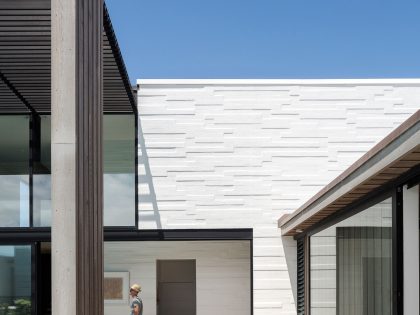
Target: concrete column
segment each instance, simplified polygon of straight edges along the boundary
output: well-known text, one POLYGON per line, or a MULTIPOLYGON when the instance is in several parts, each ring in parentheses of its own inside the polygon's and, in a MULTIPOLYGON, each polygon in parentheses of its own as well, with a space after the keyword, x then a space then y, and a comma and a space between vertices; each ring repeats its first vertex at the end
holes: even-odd
POLYGON ((51 40, 52 70, 52 101, 51 108, 52 124, 51 129, 52 191, 52 314, 68 315, 103 314, 103 252, 102 139, 102 34, 103 0, 51 0, 52 35, 51 40))
POLYGON ((75 176, 76 166, 76 122, 75 109, 76 97, 75 72, 76 68, 75 47, 75 0, 51 0, 51 19, 52 25, 51 44, 52 67, 51 76, 52 87, 51 122, 51 156, 52 168, 51 172, 52 216, 52 314, 76 315, 76 231, 75 227, 76 221, 76 180, 75 176))
POLYGON ((404 314, 408 315, 419 314, 419 187, 418 185, 409 189, 404 186, 403 195, 403 226, 404 234, 403 236, 404 242, 404 314))

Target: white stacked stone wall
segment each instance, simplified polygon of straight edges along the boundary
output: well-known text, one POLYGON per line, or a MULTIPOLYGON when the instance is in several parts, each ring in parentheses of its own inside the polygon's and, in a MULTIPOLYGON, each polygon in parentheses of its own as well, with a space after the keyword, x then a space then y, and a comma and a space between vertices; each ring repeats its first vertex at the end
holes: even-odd
POLYGON ((296 314, 294 292, 295 271, 294 242, 283 238, 276 222, 280 216, 296 209, 420 108, 420 80, 415 80, 235 80, 140 80, 138 93, 139 125, 139 229, 216 228, 254 228, 253 264, 254 268, 254 315, 296 314))

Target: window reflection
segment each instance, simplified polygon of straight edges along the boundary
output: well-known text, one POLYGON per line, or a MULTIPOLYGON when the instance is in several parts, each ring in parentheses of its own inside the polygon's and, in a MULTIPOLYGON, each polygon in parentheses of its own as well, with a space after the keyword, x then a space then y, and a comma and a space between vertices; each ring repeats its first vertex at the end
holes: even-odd
POLYGON ((34 151, 33 155, 34 163, 33 188, 33 220, 34 226, 40 226, 42 227, 51 225, 51 116, 47 115, 40 115, 37 126, 35 123, 34 131, 37 135, 38 141, 34 146, 34 151))
POLYGON ((104 161, 104 226, 135 226, 135 119, 135 115, 104 115, 103 129, 104 161))
POLYGON ((29 117, 25 115, 16 116, 10 115, 0 116, 0 212, 0 227, 29 227, 29 117))
POLYGON ((31 314, 31 246, 0 246, 0 314, 31 314))
POLYGON ((311 315, 325 314, 352 315, 390 315, 392 310, 392 203, 390 198, 373 206, 310 237, 310 248, 311 252, 310 259, 311 315))
MULTIPOLYGON (((104 226, 135 226, 135 115, 104 115, 103 135, 104 153, 104 226)), ((0 117, 0 227, 28 227, 30 223, 30 191, 29 168, 30 136, 29 123, 30 119, 28 115, 9 115, 0 117)), ((32 143, 33 181, 33 226, 38 227, 51 226, 51 115, 40 115, 32 118, 32 130, 33 138, 32 143)))

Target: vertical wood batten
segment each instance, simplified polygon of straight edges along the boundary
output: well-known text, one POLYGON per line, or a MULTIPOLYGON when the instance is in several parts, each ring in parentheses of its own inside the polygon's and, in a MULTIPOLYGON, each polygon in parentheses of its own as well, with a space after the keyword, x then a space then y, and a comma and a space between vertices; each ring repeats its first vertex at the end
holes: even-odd
POLYGON ((77 72, 79 92, 77 108, 77 115, 79 123, 78 139, 85 139, 77 144, 77 163, 78 175, 76 180, 79 189, 77 214, 79 223, 77 227, 78 243, 77 259, 78 279, 80 286, 77 296, 77 314, 103 314, 103 223, 102 153, 102 36, 103 0, 91 0, 89 1, 78 1, 78 55, 77 72))

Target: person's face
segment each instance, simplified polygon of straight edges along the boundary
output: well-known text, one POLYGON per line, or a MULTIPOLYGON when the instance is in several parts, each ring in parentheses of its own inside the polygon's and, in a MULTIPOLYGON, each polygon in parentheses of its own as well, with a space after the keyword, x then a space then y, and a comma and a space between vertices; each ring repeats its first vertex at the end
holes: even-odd
POLYGON ((137 292, 134 290, 130 289, 130 293, 131 297, 136 297, 137 296, 137 292))

